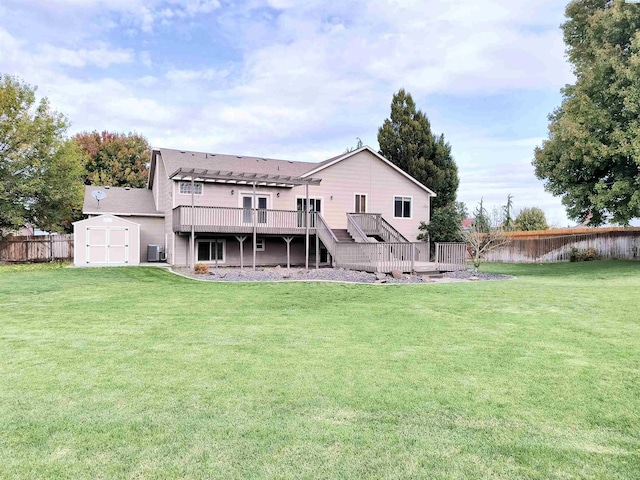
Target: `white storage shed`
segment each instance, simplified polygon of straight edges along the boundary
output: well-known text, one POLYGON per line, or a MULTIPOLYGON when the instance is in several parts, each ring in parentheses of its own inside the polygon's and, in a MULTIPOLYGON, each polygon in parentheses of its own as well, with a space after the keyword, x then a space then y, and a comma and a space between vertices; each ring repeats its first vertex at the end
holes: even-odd
POLYGON ((74 223, 74 266, 115 266, 140 265, 140 225, 134 222, 113 215, 105 214, 79 221, 74 223))

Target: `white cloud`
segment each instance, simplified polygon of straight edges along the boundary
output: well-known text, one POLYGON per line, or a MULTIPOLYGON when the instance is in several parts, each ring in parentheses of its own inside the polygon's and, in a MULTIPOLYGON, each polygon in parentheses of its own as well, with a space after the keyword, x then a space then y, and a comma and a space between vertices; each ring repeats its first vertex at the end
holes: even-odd
MULTIPOLYGON (((522 0, 378 0, 346 2, 275 0, 253 0, 221 4, 216 0, 57 0, 7 0, 6 11, 22 12, 20 29, 0 28, 0 71, 15 73, 34 85, 74 122, 73 131, 91 129, 137 130, 148 136, 154 145, 311 160, 329 157, 354 144, 356 135, 374 147, 377 128, 387 115, 392 92, 405 86, 427 113, 429 96, 446 94, 462 98, 513 95, 520 91, 557 90, 571 79, 560 31, 563 5, 555 0, 526 1, 522 0), (196 29, 195 24, 223 37, 229 44, 221 45, 217 36, 195 35, 191 47, 177 52, 161 40, 174 39, 176 47, 196 29), (28 9, 37 9, 53 21, 38 23, 38 16, 27 16, 28 9)), ((462 199, 473 205, 482 195, 491 203, 501 204, 509 192, 526 207, 538 200, 561 209, 557 199, 550 199, 534 176, 530 161, 537 139, 494 140, 490 124, 481 132, 470 127, 474 141, 455 131, 445 131, 460 167, 462 199)))
POLYGON ((113 50, 106 47, 101 47, 90 49, 81 49, 75 50, 67 48, 62 48, 49 45, 42 45, 39 49, 39 61, 43 64, 57 64, 74 67, 96 66, 100 68, 106 68, 115 64, 123 64, 132 63, 134 59, 133 51, 118 49, 113 50))
POLYGON ((203 70, 187 70, 171 69, 164 75, 169 81, 178 83, 185 82, 189 82, 199 80, 211 81, 214 80, 221 80, 227 77, 230 73, 226 70, 205 69, 203 70))

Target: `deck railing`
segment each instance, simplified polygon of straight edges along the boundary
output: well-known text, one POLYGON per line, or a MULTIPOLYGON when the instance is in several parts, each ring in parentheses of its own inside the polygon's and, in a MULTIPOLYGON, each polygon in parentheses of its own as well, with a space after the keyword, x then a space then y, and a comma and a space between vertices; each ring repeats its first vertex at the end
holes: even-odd
POLYGON ((348 213, 347 217, 356 223, 365 234, 371 236, 375 235, 379 235, 380 230, 380 226, 381 214, 359 213, 348 213))
POLYGON ((336 246, 339 241, 324 219, 320 213, 317 213, 315 219, 316 233, 329 253, 333 258, 332 264, 336 267, 336 246))
POLYGON ((466 261, 467 251, 466 244, 462 243, 435 243, 435 260, 437 267, 441 270, 451 271, 466 270, 467 266, 466 261))
POLYGON ((380 219, 380 235, 384 240, 386 242, 408 242, 410 241, 399 232, 388 222, 381 216, 380 219))
POLYGON ((350 215, 347 215, 347 230, 356 243, 370 243, 370 240, 366 233, 362 230, 358 223, 359 223, 355 218, 350 215))
MULTIPOLYGON (((173 231, 190 232, 193 224, 195 232, 202 233, 248 233, 253 231, 254 222, 258 233, 286 234, 303 234, 306 230, 306 213, 302 211, 234 208, 229 207, 185 206, 178 206, 173 211, 173 231)), ((309 212, 310 228, 314 233, 316 223, 315 212, 309 212)))
POLYGON ((393 243, 410 242, 388 222, 383 218, 381 214, 367 213, 350 213, 346 216, 360 227, 359 228, 368 236, 379 236, 383 241, 393 243))
POLYGON ((404 272, 410 272, 416 269, 418 263, 425 264, 429 262, 429 245, 423 242, 401 242, 395 243, 376 242, 372 243, 337 243, 337 266, 352 269, 387 273, 397 270, 404 272))

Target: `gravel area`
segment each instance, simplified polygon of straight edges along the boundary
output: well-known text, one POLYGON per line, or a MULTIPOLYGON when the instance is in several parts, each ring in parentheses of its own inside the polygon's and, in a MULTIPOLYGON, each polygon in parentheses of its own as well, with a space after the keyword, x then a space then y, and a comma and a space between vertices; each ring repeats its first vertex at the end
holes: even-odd
POLYGON ((482 273, 474 274, 472 270, 457 272, 450 272, 439 276, 413 275, 405 274, 400 278, 394 278, 390 275, 372 273, 335 268, 322 268, 318 270, 313 269, 293 268, 289 270, 281 267, 270 267, 258 268, 254 271, 249 268, 242 270, 238 268, 226 267, 215 268, 213 266, 208 274, 194 274, 189 268, 173 268, 174 272, 184 276, 200 280, 227 282, 301 281, 331 281, 370 284, 381 284, 439 283, 467 281, 498 280, 512 278, 505 275, 482 273))

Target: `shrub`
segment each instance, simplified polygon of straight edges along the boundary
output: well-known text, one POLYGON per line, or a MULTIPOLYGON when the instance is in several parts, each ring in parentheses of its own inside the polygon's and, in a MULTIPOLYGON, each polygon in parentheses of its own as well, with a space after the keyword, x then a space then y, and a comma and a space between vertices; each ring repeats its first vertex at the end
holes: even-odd
POLYGON ((585 250, 580 250, 574 247, 572 247, 570 255, 570 262, 576 262, 591 261, 599 259, 599 255, 597 249, 593 247, 590 247, 585 250))
POLYGON ((194 273, 197 274, 208 274, 209 272, 209 266, 203 263, 199 263, 195 265, 194 269, 194 273))

